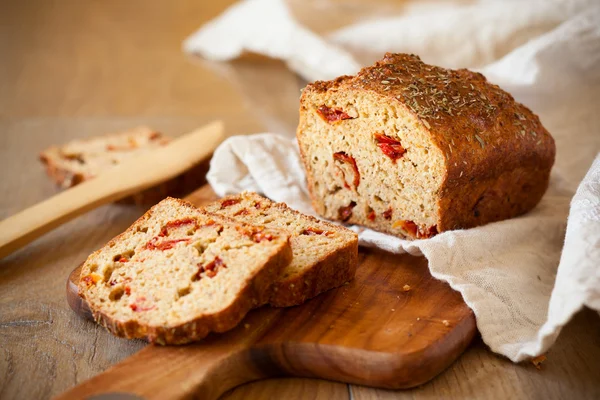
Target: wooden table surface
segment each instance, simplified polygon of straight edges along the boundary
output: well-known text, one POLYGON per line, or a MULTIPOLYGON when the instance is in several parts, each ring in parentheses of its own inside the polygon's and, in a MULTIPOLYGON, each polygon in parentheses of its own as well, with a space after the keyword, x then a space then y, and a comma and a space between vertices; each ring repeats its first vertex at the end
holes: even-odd
MULTIPOLYGON (((47 179, 37 159, 38 152, 51 144, 144 124, 176 136, 217 118, 225 121, 228 134, 257 132, 270 130, 292 135, 296 125, 300 80, 276 61, 253 60, 222 65, 209 64, 186 56, 180 51, 181 41, 201 24, 220 13, 231 1, 182 0, 177 2, 155 1, 4 0, 0 4, 0 201, 0 217, 4 218, 57 192, 47 179)), ((0 261, 0 399, 49 398, 111 366, 144 346, 141 342, 118 339, 93 324, 77 318, 67 306, 64 285, 69 272, 90 253, 131 224, 144 210, 133 206, 109 205, 84 215, 0 261)), ((491 353, 478 338, 461 358, 432 382, 411 390, 396 392, 309 379, 270 379, 241 386, 223 396, 228 399, 258 398, 381 399, 404 398, 508 398, 571 399, 600 398, 600 319, 597 313, 585 309, 565 328, 540 371, 530 364, 516 365, 491 353)), ((351 5, 354 10, 368 2, 354 0, 351 5)))

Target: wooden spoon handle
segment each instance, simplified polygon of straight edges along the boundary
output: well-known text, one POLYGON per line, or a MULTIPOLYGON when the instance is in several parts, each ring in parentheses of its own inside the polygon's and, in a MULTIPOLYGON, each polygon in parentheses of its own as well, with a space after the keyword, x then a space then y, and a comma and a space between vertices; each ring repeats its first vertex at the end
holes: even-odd
POLYGON ((223 123, 217 121, 174 140, 165 146, 129 159, 93 179, 75 186, 0 222, 0 259, 62 224, 101 205, 115 201, 175 177, 197 164, 210 155, 223 138, 223 123))

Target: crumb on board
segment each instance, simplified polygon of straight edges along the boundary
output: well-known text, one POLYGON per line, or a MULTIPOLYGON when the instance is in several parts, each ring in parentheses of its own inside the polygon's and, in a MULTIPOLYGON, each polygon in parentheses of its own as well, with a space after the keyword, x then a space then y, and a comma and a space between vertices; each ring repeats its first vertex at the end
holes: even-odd
POLYGON ((420 321, 420 317, 417 317, 416 320, 419 321, 420 321))
POLYGON ((249 329, 250 328, 250 324, 246 323, 245 322, 244 327, 245 329, 249 329))
POLYGON ((404 292, 407 292, 411 290, 411 286, 407 284, 405 284, 402 289, 403 289, 404 292))
POLYGON ((446 325, 446 327, 450 326, 450 324, 448 320, 443 320, 442 322, 445 327, 446 325))
POLYGON ((531 363, 537 368, 535 369, 541 370, 542 368, 542 362, 543 364, 546 360, 548 358, 544 355, 540 355, 531 359, 531 363))
POLYGON ((393 308, 390 310, 393 312, 396 310, 393 308))

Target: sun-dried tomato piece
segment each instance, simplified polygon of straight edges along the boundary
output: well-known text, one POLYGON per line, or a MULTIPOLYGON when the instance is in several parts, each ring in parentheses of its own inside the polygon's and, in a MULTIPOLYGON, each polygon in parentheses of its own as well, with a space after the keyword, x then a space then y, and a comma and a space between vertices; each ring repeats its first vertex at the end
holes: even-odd
POLYGON ((168 236, 170 228, 171 229, 173 229, 178 228, 182 226, 191 225, 193 224, 196 229, 198 228, 198 224, 196 220, 192 218, 183 218, 185 219, 181 219, 169 222, 163 226, 159 235, 160 236, 168 236))
MULTIPOLYGON (((352 181, 354 188, 357 188, 360 183, 360 174, 355 160, 353 157, 342 151, 333 154, 333 159, 338 162, 348 165, 352 168, 354 176, 352 181)), ((344 185, 347 189, 351 189, 347 182, 344 170, 340 168, 341 173, 344 181, 344 185)))
POLYGON ((301 235, 306 235, 310 236, 323 235, 328 236, 332 234, 333 234, 333 232, 327 231, 325 231, 321 229, 310 227, 308 227, 301 232, 301 235))
POLYGON ((153 141, 154 140, 161 138, 162 134, 159 132, 155 132, 157 131, 153 132, 152 132, 149 137, 149 140, 153 141))
POLYGON ((147 299, 143 296, 142 296, 135 299, 134 303, 130 304, 129 307, 134 311, 148 311, 156 308, 156 305, 151 305, 147 304, 147 299))
POLYGON ((242 200, 238 199, 235 199, 227 199, 222 201, 221 204, 221 209, 225 208, 238 203, 242 200))
POLYGON ((219 256, 216 256, 214 260, 206 266, 205 267, 206 270, 214 270, 217 268, 221 267, 226 268, 226 266, 223 261, 219 256))
POLYGON ((265 240, 271 241, 277 238, 274 235, 264 232, 264 228, 256 227, 235 227, 239 232, 247 236, 255 242, 259 243, 265 240))
POLYGON ((399 227, 408 234, 413 237, 416 237, 418 232, 418 227, 413 221, 407 220, 401 220, 394 222, 393 227, 395 228, 399 227))
POLYGON ((376 219, 376 214, 374 210, 372 210, 368 213, 367 218, 368 220, 373 221, 376 219))
POLYGON ((355 119, 342 110, 337 108, 333 109, 323 105, 317 108, 317 112, 322 119, 331 124, 341 122, 342 120, 355 119))
POLYGON ((124 257, 121 257, 118 261, 118 262, 123 263, 127 262, 130 260, 124 257))
POLYGON ((438 234, 437 227, 438 226, 434 225, 433 226, 425 228, 419 228, 417 234, 417 238, 429 238, 434 236, 438 234))
POLYGON ((377 132, 374 136, 377 145, 382 151, 386 155, 395 161, 403 156, 406 150, 401 144, 401 142, 386 135, 377 132))
POLYGON ((268 233, 262 232, 263 231, 255 233, 252 236, 252 240, 257 243, 259 243, 265 240, 270 241, 274 240, 274 236, 268 233))
POLYGON ((81 281, 88 287, 92 286, 99 282, 101 278, 101 276, 97 274, 94 274, 92 273, 81 278, 81 281))
POLYGON ((165 240, 157 244, 159 237, 154 237, 145 245, 145 249, 152 250, 159 250, 163 251, 165 250, 172 249, 177 243, 182 242, 188 242, 190 239, 185 238, 181 239, 165 240))
POLYGON ((125 294, 130 295, 131 293, 131 288, 129 286, 125 286, 124 290, 125 294))
POLYGON ((216 276, 217 272, 212 270, 208 270, 210 271, 206 271, 205 275, 210 278, 212 278, 216 276))
POLYGON ((389 207, 387 210, 382 213, 383 217, 387 220, 390 220, 392 217, 393 211, 392 207, 389 207))
POLYGON ((247 215, 249 214, 249 211, 248 210, 244 208, 245 209, 241 209, 235 213, 234 212, 234 216, 247 215))
POLYGON ((147 306, 139 305, 135 303, 131 304, 129 306, 132 310, 136 312, 141 311, 148 311, 156 308, 156 306, 147 306))
POLYGON ((195 276, 195 280, 201 279, 201 274, 204 273, 207 277, 212 278, 217 275, 217 272, 222 268, 227 268, 226 264, 223 261, 219 256, 216 256, 214 260, 209 263, 205 265, 198 263, 198 270, 195 276))
POLYGON ((351 201, 349 205, 344 207, 340 207, 338 211, 339 219, 340 219, 345 222, 346 221, 350 219, 352 215, 352 211, 355 206, 356 206, 356 202, 352 201, 351 201))

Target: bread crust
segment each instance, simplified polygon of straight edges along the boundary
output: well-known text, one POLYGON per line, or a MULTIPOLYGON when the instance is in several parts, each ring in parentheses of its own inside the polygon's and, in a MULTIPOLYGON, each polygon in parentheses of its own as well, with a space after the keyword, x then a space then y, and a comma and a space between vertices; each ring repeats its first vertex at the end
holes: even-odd
MULTIPOLYGON (((95 308, 95 304, 86 297, 86 286, 80 278, 79 294, 89 305, 96 322, 104 327, 117 336, 132 339, 142 339, 152 343, 163 345, 176 345, 188 343, 202 339, 211 332, 223 332, 231 329, 237 325, 251 309, 267 303, 273 289, 273 284, 281 271, 292 259, 292 252, 289 243, 289 236, 281 231, 282 236, 287 237, 286 244, 279 248, 273 250, 264 266, 255 276, 248 280, 236 299, 226 308, 214 314, 202 315, 197 318, 175 326, 149 326, 135 320, 123 321, 118 320, 105 313, 100 309, 95 308)), ((82 276, 86 273, 85 265, 91 259, 97 254, 104 251, 134 231, 136 227, 148 220, 154 212, 155 206, 143 215, 125 231, 114 238, 100 249, 90 255, 82 269, 82 276)), ((190 208, 215 220, 239 225, 240 223, 229 218, 199 210, 189 202, 179 199, 168 198, 176 201, 181 207, 190 208)))
POLYGON ((354 279, 358 263, 358 240, 352 242, 334 252, 331 252, 325 256, 316 264, 302 273, 289 279, 277 280, 274 284, 273 294, 268 301, 270 305, 276 307, 287 307, 302 304, 308 300, 324 292, 342 285, 354 279))
MULTIPOLYGON (((425 64, 415 55, 387 53, 384 58, 373 65, 362 69, 356 76, 343 76, 331 81, 318 81, 305 87, 301 98, 300 117, 301 121, 296 135, 300 138, 304 114, 308 113, 309 98, 316 96, 341 91, 366 91, 375 95, 383 102, 391 102, 402 108, 420 122, 422 128, 443 155, 444 174, 438 197, 437 232, 472 227, 520 215, 535 207, 547 189, 556 150, 554 140, 534 113, 496 85, 489 83, 482 74, 463 69, 451 70, 425 64)), ((315 177, 309 172, 307 178, 313 205, 319 213, 323 213, 325 203, 314 193, 315 177)), ((386 224, 373 223, 353 215, 347 222, 366 225, 385 232, 393 233, 386 224)), ((300 145, 302 159, 308 170, 310 154, 304 154, 300 145)))
MULTIPOLYGON (((339 247, 323 256, 314 264, 304 269, 299 273, 286 278, 282 277, 276 280, 273 286, 273 292, 269 299, 269 305, 276 307, 287 307, 301 304, 323 292, 342 285, 354 278, 358 264, 358 236, 352 232, 353 240, 348 241, 344 246, 339 247)), ((285 202, 277 203, 253 193, 247 193, 240 195, 229 195, 211 204, 214 208, 223 202, 240 199, 245 195, 253 195, 261 201, 268 202, 271 207, 294 214, 320 226, 324 226, 329 230, 339 232, 352 233, 346 228, 303 214, 290 208, 285 202)), ((292 232, 291 245, 293 249, 295 245, 294 237, 292 232)), ((207 205, 208 210, 212 211, 211 205, 207 205)))

